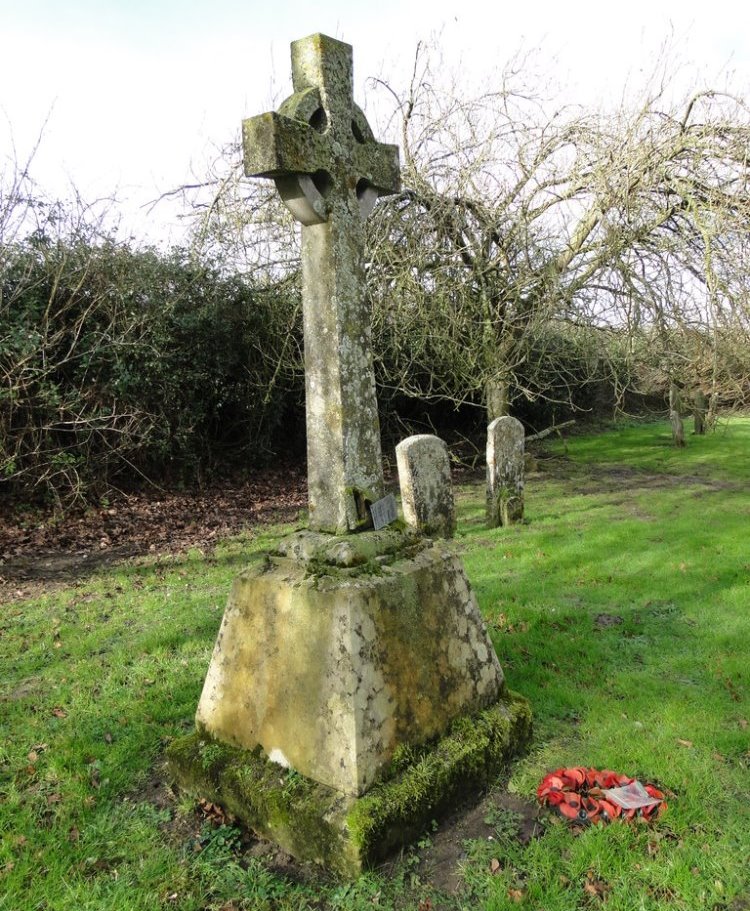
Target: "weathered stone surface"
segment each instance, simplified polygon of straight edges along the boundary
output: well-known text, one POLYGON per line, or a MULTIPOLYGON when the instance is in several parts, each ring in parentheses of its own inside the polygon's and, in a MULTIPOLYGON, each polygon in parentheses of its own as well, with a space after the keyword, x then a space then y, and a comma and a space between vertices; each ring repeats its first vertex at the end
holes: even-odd
POLYGON ((411 556, 429 545, 422 536, 409 529, 394 525, 379 530, 355 535, 334 535, 306 530, 296 532, 283 538, 277 548, 276 554, 305 562, 313 569, 317 564, 324 571, 326 566, 344 568, 360 567, 370 562, 382 565, 399 557, 403 558, 411 556))
POLYGON ((492 421, 488 427, 487 446, 487 521, 489 526, 507 525, 520 521, 523 517, 524 504, 523 500, 524 480, 524 431, 522 423, 511 416, 503 416, 492 421))
MULTIPOLYGON (((442 545, 426 542, 358 561, 357 555, 340 555, 336 548, 349 542, 341 537, 330 544, 322 561, 314 548, 304 559, 263 555, 235 581, 207 675, 196 718, 199 731, 225 742, 253 750, 259 744, 270 758, 324 784, 352 795, 361 794, 379 778, 398 748, 423 743, 441 734, 455 718, 495 703, 503 690, 503 676, 460 561, 442 545)), ((364 532, 358 538, 382 533, 364 532)))
POLYGON ((370 343, 370 315, 364 292, 364 221, 380 195, 396 192, 400 186, 398 147, 376 142, 363 114, 352 96, 352 49, 348 44, 317 34, 292 43, 293 95, 282 104, 280 111, 254 117, 242 124, 246 174, 274 179, 282 198, 302 226, 302 258, 310 528, 336 533, 356 530, 369 524, 367 505, 383 497, 380 435, 370 343))
POLYGON ((428 536, 450 538, 454 536, 456 525, 456 515, 448 450, 444 441, 433 435, 423 434, 409 437, 398 444, 396 448, 397 462, 404 518, 408 525, 428 536))
POLYGON ((671 382, 669 392, 669 416, 672 432, 673 444, 677 447, 685 447, 686 444, 685 439, 684 426, 681 414, 682 406, 682 397, 679 388, 675 382, 671 382))
POLYGON ((301 860, 317 863, 344 878, 356 878, 364 869, 420 835, 429 823, 451 811, 464 799, 475 795, 495 779, 506 763, 526 747, 531 737, 531 714, 526 700, 507 692, 500 701, 476 714, 457 719, 440 738, 420 748, 403 750, 390 764, 383 780, 361 797, 351 796, 280 768, 259 750, 251 751, 225 745, 198 732, 173 742, 167 750, 171 769, 182 788, 220 803, 261 836, 272 840, 301 860))

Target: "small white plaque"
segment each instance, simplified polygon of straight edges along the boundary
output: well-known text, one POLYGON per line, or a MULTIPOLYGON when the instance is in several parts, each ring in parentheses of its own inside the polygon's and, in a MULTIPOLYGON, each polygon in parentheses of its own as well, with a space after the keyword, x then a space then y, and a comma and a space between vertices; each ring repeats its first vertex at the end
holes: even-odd
POLYGON ((397 519, 397 512, 395 496, 391 493, 382 498, 369 506, 373 522, 374 529, 377 530, 387 526, 397 519))

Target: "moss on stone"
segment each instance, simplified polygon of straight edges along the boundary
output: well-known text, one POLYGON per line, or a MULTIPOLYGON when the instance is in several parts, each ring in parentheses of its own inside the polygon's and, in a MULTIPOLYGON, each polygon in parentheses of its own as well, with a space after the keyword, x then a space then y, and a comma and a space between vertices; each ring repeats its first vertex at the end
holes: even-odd
POLYGON ((446 813, 483 788, 499 773, 508 760, 526 748, 531 736, 531 712, 527 700, 509 692, 503 700, 475 715, 456 719, 447 734, 435 743, 418 748, 406 748, 395 755, 391 765, 392 777, 373 788, 354 805, 346 822, 360 853, 370 861, 380 859, 394 848, 418 836, 431 820, 446 813))
POLYGON ((507 761, 526 747, 531 735, 531 711, 525 699, 507 692, 499 703, 472 716, 457 718, 446 735, 428 746, 399 748, 390 766, 387 778, 360 798, 350 797, 268 761, 260 749, 249 751, 222 744, 199 732, 172 742, 167 752, 170 768, 180 786, 222 805, 258 834, 272 840, 299 859, 324 866, 342 878, 355 878, 363 868, 419 835, 431 821, 454 809, 466 798, 480 791, 498 774, 507 761))
POLYGON ((197 732, 172 742, 167 750, 169 766, 179 786, 190 793, 199 794, 220 804, 258 834, 276 843, 301 860, 317 863, 345 876, 352 872, 339 818, 351 798, 269 761, 260 749, 249 751, 219 743, 202 733, 197 732))

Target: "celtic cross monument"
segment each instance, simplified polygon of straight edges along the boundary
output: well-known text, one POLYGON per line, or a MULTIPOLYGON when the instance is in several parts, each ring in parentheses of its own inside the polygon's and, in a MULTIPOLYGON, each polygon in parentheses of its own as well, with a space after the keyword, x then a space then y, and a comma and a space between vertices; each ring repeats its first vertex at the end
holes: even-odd
POLYGON ((302 227, 302 251, 310 525, 285 537, 273 552, 254 555, 233 584, 197 708, 195 733, 176 740, 169 748, 170 767, 181 785, 221 804, 255 830, 301 859, 319 862, 343 877, 354 877, 366 866, 414 837, 467 794, 485 786, 530 737, 530 714, 526 701, 509 692, 459 557, 443 544, 398 523, 372 530, 368 508, 382 498, 384 486, 363 266, 365 221, 379 196, 399 190, 398 148, 376 142, 352 95, 352 48, 320 34, 292 43, 293 94, 277 111, 246 120, 243 125, 246 174, 273 179, 284 201, 302 227))

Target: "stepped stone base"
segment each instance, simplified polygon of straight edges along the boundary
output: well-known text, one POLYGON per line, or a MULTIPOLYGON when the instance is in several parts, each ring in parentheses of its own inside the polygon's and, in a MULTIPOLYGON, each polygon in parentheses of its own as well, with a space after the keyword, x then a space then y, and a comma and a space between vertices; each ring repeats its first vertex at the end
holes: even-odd
POLYGON ((169 752, 176 779, 226 807, 260 834, 274 840, 300 859, 317 861, 343 875, 354 875, 366 864, 420 832, 424 824, 452 806, 463 794, 482 787, 530 738, 530 711, 523 699, 508 696, 503 675, 459 558, 444 544, 393 527, 343 537, 305 530, 285 538, 275 553, 261 555, 235 580, 216 643, 196 715, 197 734, 176 743, 169 752))
POLYGON ((455 720, 446 734, 431 744, 397 752, 384 778, 361 797, 344 794, 269 761, 260 747, 252 751, 231 747, 196 732, 173 742, 168 750, 169 765, 180 787, 222 805, 256 833, 271 840, 301 861, 319 864, 343 879, 354 879, 365 869, 421 835, 433 820, 441 818, 491 783, 511 758, 523 751, 531 738, 531 714, 527 701, 507 691, 501 701, 481 712, 455 720))

